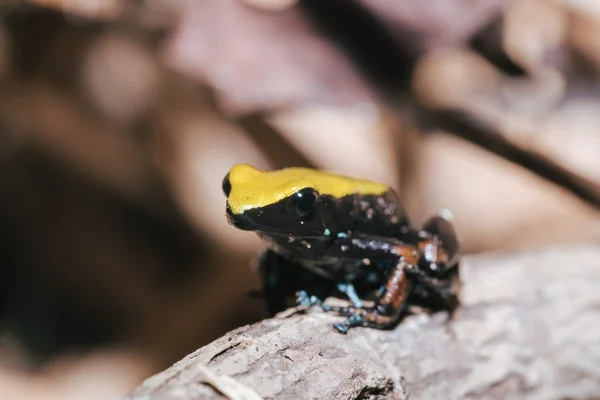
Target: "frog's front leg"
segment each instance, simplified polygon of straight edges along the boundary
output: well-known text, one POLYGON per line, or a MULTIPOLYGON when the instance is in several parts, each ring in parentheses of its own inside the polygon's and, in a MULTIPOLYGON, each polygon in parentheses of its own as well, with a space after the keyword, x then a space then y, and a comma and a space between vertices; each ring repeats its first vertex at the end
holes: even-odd
POLYGON ((413 288, 413 284, 406 269, 417 268, 420 254, 417 247, 403 243, 396 239, 390 238, 382 238, 364 235, 355 235, 342 241, 332 250, 336 256, 352 258, 360 257, 372 259, 373 261, 392 258, 397 260, 393 268, 389 273, 384 283, 382 292, 376 301, 374 307, 363 307, 359 299, 360 306, 336 307, 321 305, 325 311, 332 311, 347 316, 346 322, 334 324, 334 328, 341 333, 346 333, 351 327, 362 326, 383 329, 388 328, 398 322, 405 308, 406 302, 413 288))
MULTIPOLYGON (((261 256, 259 260, 258 271, 263 283, 263 293, 269 315, 273 315, 284 310, 293 304, 294 295, 300 290, 311 288, 317 291, 319 295, 326 293, 331 290, 332 283, 301 266, 271 250, 266 250, 261 256)), ((310 303, 311 299, 307 296, 301 300, 306 304, 310 303)), ((313 303, 317 305, 318 297, 312 296, 313 303)), ((297 297, 297 302, 300 303, 300 297, 297 297)))
POLYGON ((293 271, 294 266, 288 262, 285 258, 270 250, 266 250, 261 255, 258 261, 258 273, 261 278, 263 283, 262 288, 268 314, 273 315, 286 309, 286 293, 288 289, 290 277, 293 271))
MULTIPOLYGON (((297 294, 296 300, 297 304, 306 307, 317 306, 321 307, 325 311, 332 311, 340 313, 347 313, 347 307, 337 307, 325 304, 322 299, 314 295, 310 296, 305 290, 300 290, 297 294)), ((354 308, 363 308, 363 303, 356 291, 355 286, 351 283, 338 283, 337 286, 338 291, 344 293, 352 303, 354 308)))
POLYGON ((349 299, 352 303, 354 307, 358 308, 362 308, 363 306, 362 300, 361 300, 356 291, 353 284, 349 283, 338 283, 337 287, 339 291, 345 293, 349 299))
POLYGON ((305 290, 298 291, 296 299, 297 304, 306 307, 317 306, 321 307, 325 311, 331 311, 346 315, 350 314, 350 310, 363 308, 363 304, 354 287, 351 283, 339 283, 336 288, 341 292, 346 294, 354 307, 342 307, 332 306, 324 303, 322 299, 314 295, 310 296, 305 290))

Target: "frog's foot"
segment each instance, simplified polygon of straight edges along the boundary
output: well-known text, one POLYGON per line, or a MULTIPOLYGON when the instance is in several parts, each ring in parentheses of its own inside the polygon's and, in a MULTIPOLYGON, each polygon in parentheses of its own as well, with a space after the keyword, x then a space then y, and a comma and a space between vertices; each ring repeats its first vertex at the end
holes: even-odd
POLYGON ((347 307, 338 314, 347 316, 347 318, 344 322, 332 324, 334 328, 338 333, 346 334, 350 328, 359 326, 380 329, 387 329, 397 321, 400 314, 390 315, 378 307, 365 307, 361 308, 347 307))
POLYGON ((358 326, 362 326, 364 322, 363 318, 360 314, 356 313, 351 315, 343 322, 338 322, 333 324, 333 328, 338 332, 342 334, 347 334, 348 330, 353 327, 358 326))
POLYGON ((368 327, 379 329, 386 329, 398 319, 388 313, 380 307, 335 306, 326 304, 316 296, 310 296, 304 291, 297 292, 297 304, 304 307, 319 306, 324 312, 330 312, 347 317, 345 321, 340 323, 334 323, 333 326, 336 331, 343 334, 347 333, 349 329, 359 326, 368 327))
POLYGON ((446 310, 451 311, 455 310, 459 303, 459 283, 456 269, 452 271, 446 278, 442 279, 431 277, 426 274, 419 268, 413 268, 406 273, 417 282, 413 295, 412 303, 433 310, 446 310))
POLYGON ((306 291, 302 290, 297 292, 296 297, 296 301, 297 305, 304 307, 311 307, 316 305, 317 306, 323 307, 324 306, 324 302, 319 298, 315 296, 309 296, 306 291))

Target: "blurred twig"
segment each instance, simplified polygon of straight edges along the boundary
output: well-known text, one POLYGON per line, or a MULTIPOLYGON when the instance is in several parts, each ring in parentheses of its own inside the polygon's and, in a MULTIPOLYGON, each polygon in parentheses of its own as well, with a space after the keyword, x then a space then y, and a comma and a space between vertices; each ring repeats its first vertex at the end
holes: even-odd
MULTIPOLYGON (((417 47, 418 41, 413 40, 414 34, 407 31, 401 41, 387 29, 381 22, 364 7, 357 2, 350 0, 342 2, 325 2, 317 0, 302 0, 300 4, 318 28, 345 50, 350 60, 356 64, 362 74, 387 102, 389 106, 403 114, 412 109, 413 115, 419 124, 426 128, 441 129, 468 141, 527 169, 547 180, 566 189, 593 207, 600 209, 600 186, 558 165, 551 160, 536 152, 523 149, 506 138, 501 131, 476 116, 465 111, 451 110, 431 110, 413 101, 410 95, 412 78, 418 60, 423 54, 423 50, 417 47)), ((522 71, 504 55, 496 56, 484 53, 483 55, 506 73, 518 76, 522 71)), ((471 44, 476 50, 483 51, 489 49, 478 40, 472 40, 471 44)))
POLYGON ((491 126, 464 112, 456 110, 450 110, 428 111, 422 110, 421 121, 433 121, 433 127, 440 128, 479 146, 533 172, 539 176, 568 190, 584 201, 595 207, 600 209, 600 187, 594 183, 558 165, 548 158, 538 153, 523 149, 511 142, 491 126))
POLYGON ((237 119, 240 126, 246 131, 253 141, 263 149, 269 156, 272 161, 277 165, 292 165, 306 167, 314 167, 306 157, 284 139, 273 127, 266 123, 263 116, 253 115, 237 119))

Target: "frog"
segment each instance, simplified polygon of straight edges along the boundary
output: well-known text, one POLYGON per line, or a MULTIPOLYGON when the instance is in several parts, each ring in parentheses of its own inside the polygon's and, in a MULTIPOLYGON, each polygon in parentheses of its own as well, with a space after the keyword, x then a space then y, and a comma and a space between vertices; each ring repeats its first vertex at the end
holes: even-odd
POLYGON ((312 168, 292 167, 275 170, 261 170, 249 164, 237 164, 232 167, 222 181, 222 189, 226 199, 226 215, 228 223, 239 230, 254 232, 266 246, 258 261, 257 271, 262 279, 262 293, 271 316, 293 306, 308 308, 315 306, 345 319, 333 324, 333 330, 344 335, 353 327, 390 329, 397 325, 411 306, 431 311, 448 310, 451 314, 459 305, 459 243, 449 212, 442 212, 429 218, 418 228, 413 224, 396 191, 389 185, 312 168), (345 299, 344 305, 333 305, 325 301, 329 297, 345 299))

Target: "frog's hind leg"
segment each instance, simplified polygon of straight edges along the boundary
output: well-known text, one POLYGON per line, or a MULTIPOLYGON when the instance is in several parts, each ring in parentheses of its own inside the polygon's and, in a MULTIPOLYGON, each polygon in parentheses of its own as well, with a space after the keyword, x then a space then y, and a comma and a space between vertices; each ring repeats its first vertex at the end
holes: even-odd
POLYGON ((428 246, 429 249, 437 249, 436 254, 430 254, 425 250, 425 254, 428 261, 435 263, 442 260, 434 259, 440 257, 447 266, 452 266, 457 263, 459 251, 459 244, 457 236, 453 226, 450 220, 451 217, 448 212, 435 216, 425 221, 421 229, 435 239, 432 244, 436 246, 428 246))
POLYGON ((409 299, 410 303, 433 311, 446 310, 453 311, 458 306, 459 280, 458 276, 459 268, 459 245, 457 237, 449 216, 443 213, 427 220, 423 225, 419 235, 421 239, 418 243, 422 256, 418 264, 411 268, 407 268, 406 272, 415 284, 414 289, 409 299))
POLYGON ((352 303, 354 307, 358 308, 362 308, 363 307, 363 303, 362 301, 358 295, 355 288, 353 284, 349 283, 339 283, 337 286, 338 290, 343 293, 346 294, 349 299, 352 303))
MULTIPOLYGON (((357 295, 355 300, 351 299, 356 295, 352 285, 338 287, 338 289, 346 293, 353 303, 357 300, 356 304, 345 307, 333 306, 325 304, 318 298, 314 296, 309 296, 304 292, 300 292, 299 300, 306 306, 318 305, 326 312, 332 312, 348 318, 343 322, 333 324, 334 329, 338 332, 344 334, 353 327, 361 326, 379 329, 386 329, 396 324, 402 316, 409 296, 412 291, 413 284, 406 271, 408 265, 407 261, 417 262, 404 256, 397 263, 388 276, 381 294, 373 307, 364 307, 357 295)), ((410 267, 416 267, 412 263, 410 267)))
POLYGON ((431 218, 424 223, 422 228, 430 237, 423 240, 423 249, 424 259, 418 268, 411 268, 407 272, 417 284, 411 299, 411 303, 433 310, 446 309, 452 311, 458 306, 459 300, 458 296, 459 288, 459 263, 458 259, 459 245, 457 237, 449 217, 442 214, 431 218))
POLYGON ((459 306, 459 296, 460 282, 458 274, 458 265, 446 271, 442 278, 436 278, 428 276, 420 269, 411 270, 409 274, 417 282, 409 300, 411 304, 426 308, 433 311, 446 310, 453 311, 459 306))
POLYGON ((358 326, 369 327, 379 329, 387 329, 396 324, 401 318, 406 306, 407 300, 413 288, 413 284, 406 273, 407 265, 407 261, 417 261, 402 257, 399 261, 389 275, 384 286, 381 294, 373 307, 364 307, 360 308, 352 307, 347 307, 342 310, 337 310, 343 315, 347 315, 347 319, 343 322, 334 324, 334 329, 340 333, 346 334, 350 328, 358 326))

